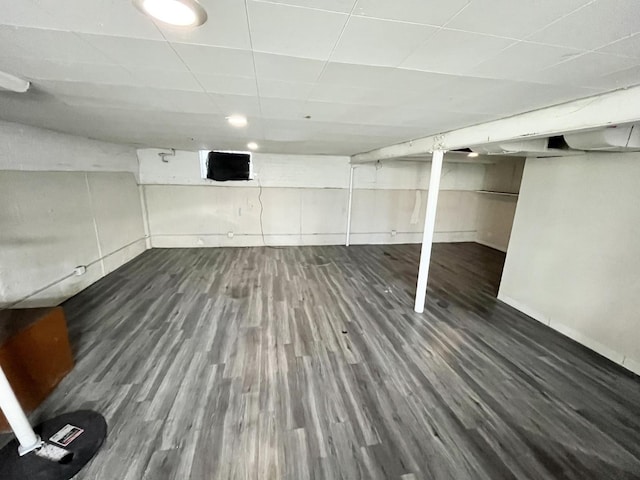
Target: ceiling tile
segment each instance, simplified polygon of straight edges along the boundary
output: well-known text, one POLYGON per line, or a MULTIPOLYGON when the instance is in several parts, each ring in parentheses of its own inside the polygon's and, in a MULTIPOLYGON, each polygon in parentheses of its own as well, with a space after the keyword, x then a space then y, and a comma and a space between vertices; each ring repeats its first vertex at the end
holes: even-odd
MULTIPOLYGON (((491 120, 494 116, 486 114, 440 110, 430 107, 391 107, 380 110, 374 121, 382 125, 396 126, 396 129, 410 127, 418 127, 422 129, 420 136, 446 131, 451 126, 455 124, 465 126, 491 120)), ((386 131, 394 131, 394 129, 389 129, 386 131)))
POLYGON ((369 90, 361 87, 350 87, 341 85, 327 84, 317 84, 314 89, 308 100, 315 101, 333 103, 356 104, 367 104, 367 94, 369 90))
POLYGON ((631 36, 605 46, 598 50, 598 52, 615 54, 627 56, 635 58, 640 58, 640 33, 631 36))
POLYGON ((401 68, 393 69, 389 78, 392 82, 393 88, 415 92, 423 92, 427 93, 431 92, 436 88, 446 84, 452 80, 455 76, 444 74, 420 71, 401 68))
POLYGON ((101 52, 113 62, 127 67, 163 69, 174 70, 187 70, 184 64, 168 42, 142 39, 137 39, 122 37, 86 34, 78 34, 81 38, 101 52))
POLYGON ((478 98, 484 98, 497 88, 510 86, 517 82, 512 81, 462 76, 452 76, 449 81, 439 87, 434 88, 429 94, 430 95, 428 106, 436 110, 445 111, 467 112, 476 113, 487 113, 472 107, 472 103, 478 98))
POLYGON ((169 97, 168 103, 172 106, 168 110, 173 112, 188 113, 211 114, 217 113, 221 111, 219 106, 209 94, 202 92, 171 90, 173 91, 165 91, 160 94, 169 97))
POLYGON ((246 77, 219 75, 196 74, 198 80, 207 92, 236 95, 242 95, 257 96, 256 79, 252 77, 246 77))
POLYGON ((284 5, 296 6, 315 9, 335 12, 350 13, 357 0, 323 0, 319 2, 316 0, 256 0, 263 3, 285 4, 284 5))
POLYGON ((128 86, 101 85, 72 82, 62 82, 42 81, 43 90, 54 95, 65 104, 76 107, 85 108, 132 109, 139 111, 157 111, 191 113, 214 113, 219 111, 216 105, 204 92, 195 92, 155 89, 146 87, 128 86))
MULTIPOLYGON (((137 9, 131 1, 97 0, 92 0, 89 6, 86 0, 64 0, 64 3, 59 0, 29 0, 39 6, 41 10, 47 13, 47 20, 43 23, 37 16, 32 26, 85 33, 122 36, 155 40, 162 40, 162 36, 152 20, 137 9)), ((30 20, 27 20, 27 25, 31 25, 30 20)), ((23 3, 23 0, 13 3, 23 3)))
POLYGON ((319 83, 368 88, 375 88, 394 87, 392 75, 395 69, 388 67, 380 67, 364 65, 357 65, 345 63, 329 62, 319 80, 319 83))
POLYGON ((317 137, 322 123, 311 121, 304 122, 301 126, 296 120, 287 120, 269 119, 265 121, 265 134, 270 141, 278 142, 287 141, 285 142, 302 141, 306 141, 317 137))
POLYGON ((10 45, 14 56, 24 56, 28 58, 42 58, 50 60, 58 60, 76 63, 112 64, 117 63, 110 59, 75 33, 62 31, 10 26, 0 26, 0 40, 5 46, 10 45))
POLYGON ((347 104, 377 106, 409 106, 418 104, 422 105, 425 101, 429 100, 430 94, 421 95, 410 89, 394 88, 376 88, 376 89, 329 84, 317 84, 309 98, 312 101, 344 103, 347 104))
POLYGON ((345 104, 322 102, 285 100, 279 99, 261 99, 263 118, 274 119, 296 120, 305 121, 305 116, 311 116, 312 121, 327 122, 362 123, 368 123, 367 119, 371 118, 373 113, 380 108, 364 105, 345 104))
POLYGON ((254 76, 253 60, 251 51, 196 45, 173 43, 172 46, 188 67, 192 72, 209 74, 247 76, 254 76))
POLYGON ((206 24, 194 29, 186 29, 179 27, 174 27, 158 23, 159 27, 166 39, 172 42, 213 46, 241 49, 250 49, 251 45, 245 6, 244 1, 232 0, 213 0, 202 4, 207 10, 208 18, 206 24))
POLYGON ((251 123, 261 116, 261 109, 259 100, 257 96, 251 96, 227 94, 209 93, 209 95, 225 116, 236 114, 244 115, 248 117, 250 123, 251 123))
POLYGON ((526 42, 519 42, 502 51, 496 55, 473 68, 470 72, 474 75, 493 78, 524 80, 530 79, 532 74, 536 74, 544 69, 573 57, 581 55, 583 51, 562 47, 544 45, 526 42))
POLYGON ((112 108, 131 108, 149 110, 165 110, 170 111, 175 107, 168 91, 150 89, 143 87, 115 85, 103 85, 74 82, 43 81, 39 83, 45 92, 53 94, 67 105, 82 107, 101 107, 108 106, 112 108))
POLYGON ((314 87, 314 83, 290 82, 285 82, 276 80, 264 79, 258 79, 259 85, 259 90, 261 98, 277 98, 303 100, 308 99, 314 87))
POLYGON ((18 2, 12 2, 11 8, 3 8, 2 16, 0 19, 0 24, 7 25, 43 28, 51 28, 57 23, 52 18, 50 13, 42 9, 32 0, 23 0, 18 2))
POLYGON ((586 4, 591 0, 501 0, 473 0, 470 5, 466 8, 446 26, 450 28, 518 39, 523 39, 532 33, 546 26, 551 22, 586 4))
POLYGON ((134 80, 134 85, 144 86, 152 88, 172 90, 195 91, 202 91, 202 88, 196 80, 193 74, 185 69, 181 71, 164 69, 163 70, 155 69, 129 68, 128 69, 134 80))
POLYGON ((328 58, 339 37, 348 16, 345 14, 287 6, 278 4, 248 1, 251 34, 253 47, 256 51, 324 60, 328 58))
POLYGON ((561 19, 544 29, 531 36, 530 40, 548 44, 558 45, 581 49, 596 49, 635 33, 639 32, 640 4, 637 0, 596 0, 595 2, 561 19))
POLYGON ((496 55, 510 45, 513 44, 513 40, 490 36, 459 31, 441 29, 436 33, 423 45, 407 58, 400 66, 404 68, 445 73, 467 73, 484 60, 496 55))
POLYGON ((330 122, 340 122, 352 124, 371 124, 370 120, 384 107, 365 105, 349 105, 336 103, 318 102, 308 102, 305 108, 308 113, 314 120, 330 122))
POLYGON ((592 89, 561 85, 538 84, 531 82, 515 82, 510 84, 496 86, 496 88, 488 89, 484 94, 466 100, 464 104, 453 106, 461 111, 478 113, 495 114, 500 117, 521 113, 562 103, 572 99, 591 96, 599 92, 592 89))
POLYGON ((463 8, 469 4, 471 0, 450 0, 439 2, 426 2, 422 0, 358 0, 356 7, 353 13, 355 15, 378 18, 441 26, 445 24, 457 13, 463 8))
POLYGON ((602 77, 592 80, 592 84, 606 90, 610 90, 640 85, 640 65, 637 65, 630 68, 603 75, 602 77))
POLYGON ((258 78, 263 79, 276 80, 288 82, 315 82, 318 78, 323 70, 325 63, 324 61, 303 58, 255 52, 254 57, 256 74, 258 78))
POLYGON ((260 103, 261 103, 262 115, 263 119, 274 119, 303 120, 306 115, 310 115, 307 112, 307 102, 302 100, 266 98, 261 98, 260 103))
POLYGON ((52 80, 124 85, 133 85, 135 81, 130 72, 118 65, 106 64, 90 64, 59 61, 53 61, 37 58, 0 57, 0 70, 31 80, 37 89, 39 80, 52 80))
POLYGON ((416 49, 422 45, 427 39, 437 31, 435 27, 360 17, 351 17, 344 32, 331 57, 332 61, 337 62, 383 66, 398 66, 416 49))
POLYGON ((548 68, 531 75, 530 80, 542 83, 549 83, 589 87, 598 85, 597 79, 601 77, 612 73, 630 68, 638 64, 638 60, 627 57, 596 53, 588 53, 575 58, 548 68))

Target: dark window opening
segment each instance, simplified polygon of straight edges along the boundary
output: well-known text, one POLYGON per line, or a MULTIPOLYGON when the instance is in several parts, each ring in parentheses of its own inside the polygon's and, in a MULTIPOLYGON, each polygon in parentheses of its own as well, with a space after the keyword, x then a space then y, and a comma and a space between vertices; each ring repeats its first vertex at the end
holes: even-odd
POLYGON ((222 152, 212 151, 208 153, 207 170, 207 178, 216 181, 245 181, 251 179, 251 154, 242 152, 222 152))

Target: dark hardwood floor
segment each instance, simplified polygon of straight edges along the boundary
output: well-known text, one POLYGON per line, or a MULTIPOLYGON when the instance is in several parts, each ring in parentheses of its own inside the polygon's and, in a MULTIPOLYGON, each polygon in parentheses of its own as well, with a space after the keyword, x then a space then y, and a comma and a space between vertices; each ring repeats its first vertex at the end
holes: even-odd
POLYGON ((110 430, 106 446, 78 479, 120 479, 404 479, 640 479, 640 381, 633 375, 495 299, 505 255, 477 244, 436 244, 434 250, 427 309, 423 315, 412 311, 419 252, 418 245, 382 246, 150 250, 64 304, 78 365, 34 416, 34 420, 77 408, 93 408, 105 414, 110 430))

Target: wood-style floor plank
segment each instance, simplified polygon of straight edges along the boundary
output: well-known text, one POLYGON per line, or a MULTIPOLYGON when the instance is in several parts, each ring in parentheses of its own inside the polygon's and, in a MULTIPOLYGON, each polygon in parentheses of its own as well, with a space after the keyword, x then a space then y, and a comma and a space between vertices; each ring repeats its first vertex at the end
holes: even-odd
POLYGON ((375 246, 150 250, 65 303, 77 366, 36 413, 34 420, 77 408, 92 408, 105 414, 110 435, 102 451, 78 479, 315 479, 470 479, 640 479, 640 381, 637 377, 495 299, 505 255, 477 244, 438 244, 434 246, 427 307, 424 315, 412 312, 419 245, 375 246))

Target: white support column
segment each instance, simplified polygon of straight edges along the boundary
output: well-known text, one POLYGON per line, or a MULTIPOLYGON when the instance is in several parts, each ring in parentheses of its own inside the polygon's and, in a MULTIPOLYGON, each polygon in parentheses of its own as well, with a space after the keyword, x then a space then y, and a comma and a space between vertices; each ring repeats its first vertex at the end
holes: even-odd
POLYGON ((346 235, 346 240, 345 245, 348 246, 350 245, 350 239, 351 221, 352 209, 353 187, 354 172, 354 168, 355 167, 351 166, 350 171, 349 189, 348 206, 347 218, 346 235))
POLYGON ((435 150, 432 155, 432 161, 425 218, 423 238, 415 300, 414 310, 420 314, 424 311, 430 262, 435 225, 436 213, 444 151, 440 150, 435 150))
POLYGON ((42 443, 40 438, 35 434, 11 387, 1 367, 0 368, 0 407, 19 442, 19 454, 22 456, 38 448, 42 443))

